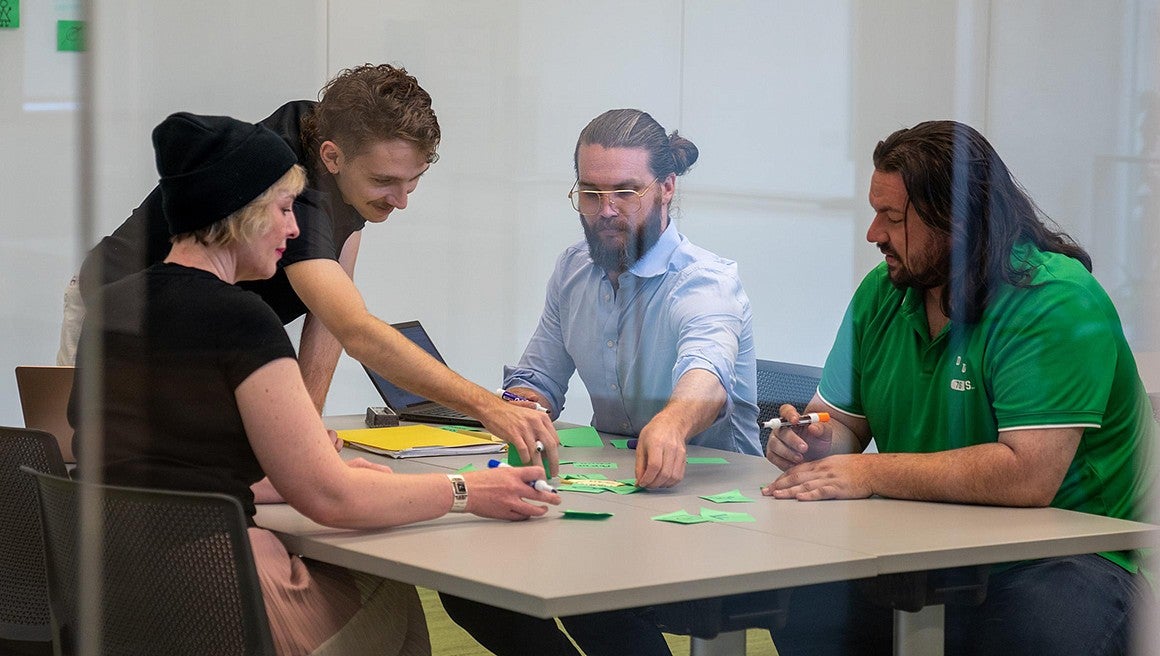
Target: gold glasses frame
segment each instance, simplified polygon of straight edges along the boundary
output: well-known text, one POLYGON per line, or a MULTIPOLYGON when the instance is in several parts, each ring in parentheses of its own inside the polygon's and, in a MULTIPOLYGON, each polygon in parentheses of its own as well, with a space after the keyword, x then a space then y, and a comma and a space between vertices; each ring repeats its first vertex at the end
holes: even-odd
POLYGON ((643 190, 623 189, 603 191, 578 189, 579 180, 575 182, 567 195, 574 209, 583 216, 588 217, 598 216, 603 210, 605 203, 603 197, 607 197, 610 206, 618 213, 633 213, 641 207, 643 197, 658 181, 660 177, 655 177, 643 190), (585 196, 599 202, 595 212, 583 212, 580 207, 582 200, 585 196))

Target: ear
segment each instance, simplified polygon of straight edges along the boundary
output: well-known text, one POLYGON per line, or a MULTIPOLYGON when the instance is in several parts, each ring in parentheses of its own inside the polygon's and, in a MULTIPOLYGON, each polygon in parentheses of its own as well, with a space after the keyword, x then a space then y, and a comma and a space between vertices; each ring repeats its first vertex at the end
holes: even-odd
POLYGON ((661 203, 667 207, 675 194, 675 183, 676 177, 675 173, 670 173, 663 179, 665 180, 659 182, 661 193, 661 203))
POLYGON ((328 140, 321 143, 319 147, 319 153, 322 163, 331 174, 337 174, 341 169, 344 157, 340 146, 332 141, 328 140))

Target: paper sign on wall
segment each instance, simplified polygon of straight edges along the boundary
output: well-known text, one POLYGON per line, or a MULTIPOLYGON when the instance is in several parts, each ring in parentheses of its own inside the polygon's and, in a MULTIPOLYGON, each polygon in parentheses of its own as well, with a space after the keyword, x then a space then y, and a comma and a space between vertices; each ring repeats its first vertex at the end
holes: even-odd
POLYGON ((20 27, 20 21, 19 0, 0 0, 0 28, 14 29, 20 27))
POLYGON ((59 20, 57 23, 57 51, 64 52, 81 52, 85 51, 85 25, 84 21, 72 20, 59 20))

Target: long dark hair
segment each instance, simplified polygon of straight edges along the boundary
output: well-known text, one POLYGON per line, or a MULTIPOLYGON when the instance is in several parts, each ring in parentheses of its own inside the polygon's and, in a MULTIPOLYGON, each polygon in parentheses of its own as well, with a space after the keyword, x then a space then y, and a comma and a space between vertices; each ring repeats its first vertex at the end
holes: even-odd
POLYGON ((899 173, 919 218, 934 231, 950 237, 951 257, 947 290, 941 299, 943 313, 957 321, 976 323, 1001 283, 1027 287, 1031 277, 1030 267, 1012 263, 1012 250, 1017 243, 1030 243, 1042 250, 1059 253, 1077 259, 1091 272, 1091 256, 1042 212, 1015 179, 990 143, 975 128, 953 121, 930 121, 897 131, 878 143, 872 156, 877 171, 899 173))

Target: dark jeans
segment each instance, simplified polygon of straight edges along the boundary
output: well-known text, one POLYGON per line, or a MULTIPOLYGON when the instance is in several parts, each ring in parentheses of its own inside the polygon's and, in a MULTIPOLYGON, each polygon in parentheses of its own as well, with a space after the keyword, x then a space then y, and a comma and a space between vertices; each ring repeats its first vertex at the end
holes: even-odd
MULTIPOLYGON (((1134 609, 1150 589, 1142 574, 1132 575, 1101 556, 1092 554, 1030 561, 989 577, 986 599, 980 606, 946 606, 946 656, 991 655, 1064 655, 1107 656, 1127 654, 1133 638, 1130 623, 1134 609)), ((858 591, 856 582, 841 582, 794 589, 790 598, 788 620, 784 628, 770 633, 780 656, 886 655, 892 652, 892 610, 869 603, 858 591)))
MULTIPOLYGON (((484 647, 498 656, 524 656, 531 653, 540 656, 580 656, 578 652, 552 619, 541 619, 441 593, 440 599, 447 614, 484 647)), ((672 656, 661 632, 645 610, 623 610, 564 617, 561 621, 572 637, 588 656, 672 656)))

